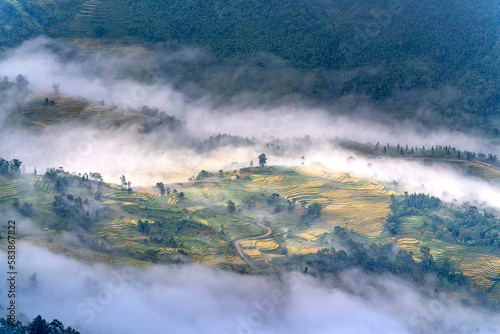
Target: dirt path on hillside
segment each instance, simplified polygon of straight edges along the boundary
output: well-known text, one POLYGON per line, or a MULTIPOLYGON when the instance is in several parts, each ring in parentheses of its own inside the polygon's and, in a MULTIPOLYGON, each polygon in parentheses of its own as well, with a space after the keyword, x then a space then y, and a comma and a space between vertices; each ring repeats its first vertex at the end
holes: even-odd
POLYGON ((257 237, 251 237, 239 239, 233 242, 239 254, 246 263, 254 269, 257 270, 261 271, 263 270, 259 268, 254 265, 241 248, 241 244, 239 244, 243 241, 252 240, 256 240, 261 239, 267 237, 272 233, 272 229, 266 226, 259 222, 257 222, 257 225, 268 231, 265 234, 257 237))

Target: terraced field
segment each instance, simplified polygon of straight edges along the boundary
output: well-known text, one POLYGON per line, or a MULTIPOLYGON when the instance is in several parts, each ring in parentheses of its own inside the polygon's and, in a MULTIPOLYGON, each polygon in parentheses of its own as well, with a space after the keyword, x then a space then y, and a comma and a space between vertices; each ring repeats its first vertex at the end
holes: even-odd
MULTIPOLYGON (((241 205, 241 199, 253 193, 278 194, 283 198, 297 201, 296 210, 290 213, 286 211, 276 214, 269 209, 257 208, 253 215, 265 218, 275 230, 281 233, 293 232, 293 236, 285 238, 282 247, 286 247, 288 254, 302 254, 313 253, 323 247, 320 242, 321 235, 332 231, 335 225, 344 226, 378 242, 390 242, 413 253, 418 262, 421 246, 428 246, 434 258, 439 261, 446 255, 451 258, 457 269, 464 272, 480 289, 490 291, 492 296, 496 296, 500 290, 496 283, 500 274, 499 255, 482 253, 466 261, 460 261, 472 248, 437 240, 431 232, 421 233, 420 228, 425 221, 421 216, 406 217, 402 218, 402 234, 395 239, 382 230, 389 210, 390 194, 399 194, 372 180, 360 178, 343 173, 337 173, 316 167, 303 167, 276 169, 269 173, 256 173, 250 176, 250 180, 229 181, 224 179, 216 182, 212 180, 195 185, 187 191, 196 201, 223 206, 228 199, 233 200, 237 205, 241 205), (298 219, 301 213, 299 203, 304 200, 308 203, 316 202, 324 206, 322 213, 323 221, 307 226, 301 225, 298 219), (483 271, 483 267, 488 269, 483 271)), ((279 255, 267 256, 266 247, 275 248, 274 244, 262 244, 256 241, 246 241, 242 243, 246 253, 255 263, 264 263, 279 255)))
POLYGON ((33 100, 24 111, 24 115, 27 120, 42 127, 55 123, 63 119, 72 118, 84 119, 92 115, 96 112, 101 112, 110 110, 111 108, 92 105, 87 102, 67 96, 61 95, 43 95, 32 93, 33 100), (44 101, 46 97, 55 102, 54 106, 47 105, 44 101))
POLYGON ((40 94, 27 91, 24 98, 30 101, 21 109, 24 116, 23 120, 25 124, 38 128, 44 128, 50 125, 69 120, 77 122, 83 122, 88 121, 90 117, 97 123, 104 127, 109 126, 118 126, 139 125, 159 121, 155 118, 137 113, 132 113, 108 106, 90 103, 79 99, 64 95, 40 94), (50 101, 54 101, 54 105, 45 104, 45 97, 50 101))
POLYGON ((41 29, 42 28, 38 22, 32 16, 27 13, 22 3, 17 0, 4 0, 8 3, 14 7, 18 12, 20 14, 28 21, 30 25, 37 29, 41 29))
POLYGON ((477 246, 465 246, 439 240, 433 237, 433 235, 428 233, 422 234, 419 229, 424 220, 420 217, 411 216, 402 218, 402 230, 401 234, 405 237, 396 237, 396 245, 414 253, 417 260, 419 259, 421 246, 425 246, 429 247, 435 260, 441 260, 444 255, 448 256, 457 269, 462 272, 476 285, 483 291, 491 291, 490 295, 494 298, 500 298, 498 287, 496 283, 500 277, 500 254, 492 254, 490 249, 477 246))
POLYGON ((389 212, 388 208, 390 195, 396 193, 371 180, 356 178, 344 173, 333 173, 323 169, 308 167, 304 167, 303 170, 306 174, 317 177, 329 180, 320 190, 322 196, 327 198, 331 203, 323 209, 322 214, 326 221, 332 222, 336 225, 347 226, 355 231, 372 238, 382 238, 383 224, 389 212))
POLYGON ((470 163, 468 164, 479 168, 479 175, 483 178, 491 181, 500 182, 500 171, 498 168, 486 163, 477 162, 475 163, 470 163))
POLYGON ((72 33, 68 35, 79 37, 93 37, 120 38, 126 35, 126 30, 130 16, 128 9, 126 0, 90 0, 83 3, 73 22, 69 26, 68 31, 72 33), (93 29, 100 28, 103 29, 98 32, 93 29))
POLYGON ((48 185, 42 184, 38 181, 33 183, 33 176, 24 176, 20 178, 0 177, 0 204, 3 203, 10 206, 15 198, 19 200, 20 205, 26 202, 32 205, 34 209, 44 216, 48 213, 47 207, 51 205, 53 196, 51 194, 48 185))
POLYGON ((459 263, 460 269, 475 282, 478 286, 487 291, 493 292, 492 296, 496 298, 500 297, 498 287, 498 283, 500 279, 500 256, 481 253, 468 253, 467 256, 452 256, 452 259, 459 263))
MULTIPOLYGON (((116 186, 105 183, 100 204, 105 217, 92 228, 96 240, 103 240, 110 246, 106 252, 74 249, 60 241, 48 242, 46 235, 56 232, 46 227, 41 235, 26 235, 27 240, 42 244, 53 250, 86 260, 115 261, 140 264, 152 261, 162 261, 177 256, 181 251, 193 261, 219 267, 227 270, 250 271, 260 268, 268 268, 272 261, 289 255, 315 253, 323 247, 332 247, 323 237, 339 225, 348 228, 378 243, 390 242, 399 247, 413 252, 418 261, 421 246, 428 246, 434 258, 439 261, 446 255, 457 269, 464 272, 478 288, 500 299, 500 256, 480 247, 453 244, 437 240, 431 232, 423 232, 421 227, 425 219, 419 216, 407 216, 402 218, 400 235, 393 237, 382 229, 389 210, 390 195, 395 192, 372 180, 326 170, 322 168, 304 166, 292 168, 275 168, 271 170, 258 171, 247 177, 232 182, 227 175, 209 178, 200 182, 188 182, 183 184, 184 199, 180 200, 178 194, 162 195, 154 188, 130 192, 116 186), (138 232, 137 224, 139 219, 151 222, 161 219, 166 222, 170 235, 174 235, 176 246, 157 245, 145 235, 138 232), (321 221, 305 224, 300 218, 305 212, 302 201, 307 205, 316 202, 323 206, 321 221), (294 209, 277 212, 266 201, 273 193, 278 194, 280 203, 286 203, 287 199, 296 201, 294 209), (242 207, 242 200, 253 194, 259 199, 252 211, 242 207), (237 212, 233 214, 227 212, 226 201, 231 200, 236 203, 237 212), (262 238, 263 228, 257 222, 265 223, 272 232, 262 238), (239 255, 233 243, 240 239, 240 246, 244 256, 239 255)), ((20 198, 34 204, 37 215, 36 219, 51 220, 53 196, 57 193, 51 183, 43 180, 40 176, 27 175, 20 178, 0 177, 0 205, 11 205, 13 198, 20 198)), ((84 188, 72 188, 75 194, 85 195, 84 188)))
POLYGON ((275 241, 273 238, 265 238, 267 239, 251 240, 241 241, 240 245, 244 248, 248 248, 249 249, 253 247, 254 247, 261 251, 271 251, 277 249, 279 246, 275 241))
MULTIPOLYGON (((277 232, 283 234, 293 230, 296 237, 286 239, 284 245, 289 253, 298 253, 302 254, 315 252, 322 247, 317 242, 321 235, 332 231, 334 226, 339 225, 347 226, 365 235, 378 239, 382 238, 383 224, 388 213, 389 197, 394 192, 371 180, 357 178, 344 174, 336 174, 319 168, 307 167, 285 168, 278 168, 262 173, 257 172, 244 179, 232 181, 225 176, 194 183, 185 192, 190 199, 197 204, 215 205, 225 210, 226 200, 233 200, 239 207, 242 203, 242 199, 254 194, 264 194, 268 196, 273 193, 279 194, 280 198, 296 202, 295 210, 291 212, 284 210, 280 213, 275 213, 259 204, 253 211, 243 210, 243 214, 268 221, 277 232), (300 223, 300 215, 304 212, 300 205, 303 200, 307 205, 316 202, 323 206, 322 215, 325 219, 310 226, 305 226, 300 223)), ((278 244, 264 244, 254 241, 244 241, 241 246, 245 248, 245 253, 258 263, 268 261, 274 257, 266 256, 265 251, 271 249, 277 249, 278 244)))

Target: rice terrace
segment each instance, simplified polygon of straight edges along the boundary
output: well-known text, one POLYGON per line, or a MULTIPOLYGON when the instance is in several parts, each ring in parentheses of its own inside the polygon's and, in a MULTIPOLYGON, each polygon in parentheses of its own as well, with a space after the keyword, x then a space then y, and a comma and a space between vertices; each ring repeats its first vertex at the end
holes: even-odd
MULTIPOLYGON (((46 235, 56 235, 68 227, 46 222, 54 215, 54 196, 61 196, 48 179, 42 176, 0 177, 1 203, 11 205, 16 198, 24 198, 43 226, 43 235, 26 233, 22 237, 45 246, 54 251, 70 255, 86 261, 95 261, 133 263, 191 261, 242 272, 264 272, 287 261, 287 257, 294 255, 313 255, 333 245, 339 249, 346 249, 332 235, 335 226, 340 226, 363 238, 364 243, 390 244, 413 253, 418 262, 421 247, 427 246, 436 261, 440 261, 445 257, 479 289, 495 300, 499 297, 500 255, 480 246, 469 246, 438 240, 422 227, 427 218, 419 215, 403 217, 400 234, 393 236, 384 229, 392 196, 402 195, 392 184, 383 185, 376 181, 341 172, 336 172, 320 166, 283 167, 267 166, 215 173, 203 179, 163 185, 169 193, 161 193, 158 188, 141 188, 131 191, 124 186, 87 180, 84 176, 71 175, 63 171, 57 171, 62 178, 64 174, 69 183, 66 197, 89 201, 89 195, 96 208, 92 215, 99 216, 99 221, 84 229, 92 233, 81 241, 91 249, 75 249, 59 240, 47 240, 46 235), (312 202, 321 205, 321 218, 311 223, 302 219, 312 202), (227 201, 234 202, 235 211, 227 212, 227 201), (147 226, 146 231, 141 231, 142 223, 147 226), (246 176, 234 178, 238 173, 246 176)), ((309 273, 314 273, 314 265, 310 265, 309 273)))
POLYGON ((0 286, 0 334, 202 333, 289 334, 315 333, 439 334, 500 333, 500 122, 499 1, 319 0, 297 1, 273 0, 0 0, 0 258, 5 283, 0 286))

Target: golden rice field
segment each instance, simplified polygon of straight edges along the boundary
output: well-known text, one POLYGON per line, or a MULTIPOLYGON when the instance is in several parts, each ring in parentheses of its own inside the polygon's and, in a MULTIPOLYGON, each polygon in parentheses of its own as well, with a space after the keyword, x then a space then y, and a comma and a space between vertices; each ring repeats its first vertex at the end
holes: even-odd
POLYGON ((240 244, 243 248, 255 247, 257 249, 261 251, 271 251, 276 250, 279 246, 273 238, 264 238, 266 239, 250 240, 241 241, 240 244))
POLYGON ((431 254, 438 262, 445 254, 449 257, 456 269, 464 273, 464 275, 470 278, 472 282, 478 286, 481 290, 486 291, 494 286, 495 293, 490 294, 495 298, 500 297, 498 294, 499 290, 494 285, 500 277, 500 255, 485 253, 474 253, 482 248, 459 245, 434 239, 428 240, 421 236, 416 236, 415 238, 409 237, 403 237, 397 238, 396 243, 397 246, 407 250, 413 252, 417 261, 419 260, 421 246, 428 246, 431 250, 431 254))
MULTIPOLYGON (((496 284, 500 276, 500 256, 492 254, 478 247, 462 246, 437 240, 429 234, 420 235, 421 217, 408 216, 402 219, 401 235, 390 237, 382 228, 389 211, 390 195, 396 193, 373 180, 335 172, 319 167, 302 166, 290 168, 275 168, 272 173, 255 173, 244 179, 230 181, 227 176, 210 178, 201 182, 185 183, 182 189, 185 195, 184 201, 174 194, 161 196, 157 190, 142 190, 129 193, 113 186, 105 187, 101 202, 106 218, 93 227, 96 236, 104 239, 111 247, 111 254, 74 249, 60 242, 47 242, 38 236, 27 236, 28 240, 41 244, 52 250, 85 260, 110 262, 114 261, 112 254, 121 254, 116 261, 142 263, 142 257, 134 257, 129 254, 144 254, 153 249, 159 250, 159 256, 167 257, 178 252, 181 246, 192 261, 230 270, 251 269, 240 256, 232 244, 235 240, 262 236, 266 231, 256 223, 260 221, 271 227, 274 233, 261 239, 241 241, 241 249, 251 260, 259 264, 265 264, 274 259, 283 257, 280 252, 284 247, 289 254, 311 254, 326 246, 320 241, 323 234, 332 232, 334 227, 339 225, 350 229, 377 242, 390 242, 401 248, 412 251, 418 261, 421 246, 428 246, 435 259, 439 260, 445 255, 449 256, 455 266, 483 290, 489 290, 491 295, 500 298, 500 284, 496 284), (169 212, 180 212, 182 207, 187 209, 191 220, 203 233, 196 233, 196 229, 181 231, 174 236, 179 248, 154 246, 136 230, 138 219, 153 221, 148 214, 160 215, 169 212), (296 201, 295 210, 276 213, 261 200, 254 212, 243 210, 235 214, 228 214, 225 201, 232 199, 241 210, 242 199, 256 193, 268 196, 275 192, 282 198, 296 201), (300 203, 305 200, 306 206, 314 202, 323 205, 322 222, 315 222, 308 226, 300 222, 300 216, 304 211, 300 203), (289 233, 287 237, 278 240, 275 235, 289 233)), ((35 204, 37 209, 49 211, 54 193, 52 185, 38 176, 21 181, 0 176, 0 203, 7 203, 15 197, 25 198, 35 204)), ((50 122, 49 115, 43 122, 50 122)))
POLYGON ((306 240, 301 238, 287 237, 285 240, 285 244, 289 254, 308 254, 317 252, 317 250, 323 248, 323 247, 312 241, 306 240))
MULTIPOLYGON (((300 209, 300 202, 305 201, 307 205, 315 202, 321 204, 324 208, 322 212, 323 222, 318 222, 309 227, 297 226, 299 214, 294 212, 290 213, 284 211, 278 214, 259 212, 258 216, 264 215, 274 228, 283 233, 291 228, 295 230, 297 238, 287 239, 285 245, 289 253, 312 253, 323 247, 317 245, 317 240, 321 234, 333 231, 334 226, 339 225, 351 228, 364 235, 375 238, 382 238, 383 224, 388 213, 389 197, 392 192, 374 181, 355 177, 340 173, 333 174, 320 168, 312 167, 297 167, 264 174, 254 173, 246 180, 231 181, 224 179, 197 183, 184 191, 188 197, 197 203, 209 205, 218 205, 225 209, 225 202, 229 199, 233 200, 237 206, 241 204, 241 199, 256 193, 263 193, 269 195, 275 192, 283 198, 296 201, 296 208, 300 209)), ((262 250, 256 242, 243 241, 242 246, 246 247, 252 243, 251 255, 257 257, 257 251, 262 250)))
POLYGON ((500 171, 498 168, 494 167, 489 164, 485 163, 476 163, 478 164, 474 164, 474 166, 477 166, 481 176, 486 179, 497 181, 500 181, 500 171))
MULTIPOLYGON (((482 289, 491 288, 492 295, 496 294, 500 289, 495 283, 500 273, 499 257, 495 255, 485 254, 475 256, 467 260, 463 260, 470 248, 437 240, 428 234, 420 235, 419 229, 423 222, 422 217, 404 217, 402 227, 402 235, 393 239, 383 232, 383 225, 389 212, 390 194, 399 194, 375 181, 341 173, 334 173, 322 168, 301 166, 296 168, 292 168, 277 175, 269 174, 254 174, 250 176, 251 181, 242 182, 238 181, 228 182, 224 186, 200 185, 186 191, 198 192, 196 200, 222 205, 226 199, 234 199, 237 205, 241 204, 240 199, 254 192, 259 192, 268 194, 277 193, 282 197, 290 200, 295 199, 297 204, 304 200, 308 203, 317 202, 325 206, 322 212, 323 222, 307 227, 296 226, 297 216, 286 212, 268 215, 266 219, 270 221, 273 227, 284 233, 293 228, 295 237, 286 238, 282 246, 286 247, 289 254, 304 254, 313 253, 323 247, 317 241, 324 232, 331 232, 334 226, 338 225, 350 228, 359 233, 380 242, 391 242, 400 247, 414 253, 415 259, 419 260, 421 246, 431 247, 431 253, 436 260, 440 260, 444 255, 450 256, 454 264, 482 289), (200 192, 197 188, 203 186, 204 191, 200 192), (211 194, 211 191, 218 191, 218 194, 211 194)), ((255 261, 265 262, 270 260, 257 241, 244 241, 245 253, 255 261)))
POLYGON ((500 278, 500 256, 482 253, 467 253, 466 256, 455 255, 450 258, 458 263, 460 268, 464 273, 464 275, 469 276, 477 285, 486 290, 494 285, 500 278))

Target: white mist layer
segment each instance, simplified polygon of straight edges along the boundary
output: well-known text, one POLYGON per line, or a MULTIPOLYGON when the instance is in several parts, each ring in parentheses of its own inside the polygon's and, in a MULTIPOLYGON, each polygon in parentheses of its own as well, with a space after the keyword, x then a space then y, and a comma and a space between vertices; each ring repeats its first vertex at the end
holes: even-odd
MULTIPOLYGON (((256 276, 247 276, 196 265, 155 265, 143 270, 127 267, 114 269, 101 264, 86 264, 55 254, 26 242, 19 242, 18 247, 17 304, 17 318, 32 319, 39 314, 49 321, 55 318, 85 333, 199 333, 365 333, 500 333, 500 321, 498 315, 482 310, 464 306, 442 295, 432 298, 426 297, 420 291, 396 278, 368 276, 356 271, 344 273, 335 283, 349 289, 349 294, 328 283, 303 274, 287 274, 282 281, 256 276), (36 280, 29 279, 36 272, 36 280)), ((0 302, 4 308, 7 304, 6 287, 4 282, 0 302)))
MULTIPOLYGON (((50 93, 52 82, 60 82, 61 93, 114 103, 126 107, 139 107, 143 105, 160 108, 186 122, 188 138, 204 138, 220 132, 253 138, 263 142, 276 138, 311 136, 317 138, 345 137, 362 142, 399 144, 413 146, 450 145, 478 152, 498 153, 499 147, 490 147, 486 140, 456 132, 438 131, 421 134, 421 127, 410 121, 398 122, 383 119, 379 122, 363 119, 361 115, 369 114, 369 109, 353 110, 353 117, 335 116, 335 105, 332 110, 308 109, 295 105, 255 109, 234 102, 223 107, 215 108, 211 105, 209 96, 198 101, 187 102, 182 93, 174 91, 168 83, 158 84, 159 80, 152 80, 153 84, 147 85, 136 82, 127 74, 141 68, 155 68, 154 59, 182 57, 189 59, 203 56, 195 50, 187 49, 170 54, 145 56, 146 50, 137 50, 125 55, 95 53, 88 56, 63 61, 46 48, 56 42, 46 38, 39 38, 23 44, 0 63, 0 73, 13 79, 19 72, 27 75, 33 89, 42 93, 50 93)), ((73 172, 100 172, 108 182, 118 182, 120 176, 124 174, 133 186, 155 184, 159 182, 182 182, 202 169, 216 171, 248 166, 250 161, 256 159, 261 150, 268 153, 270 165, 282 164, 295 165, 303 162, 294 157, 274 157, 259 146, 238 149, 225 147, 200 155, 190 149, 173 148, 170 144, 176 137, 164 129, 141 135, 135 128, 99 131, 96 124, 82 125, 68 122, 52 126, 38 133, 19 128, 4 127, 0 133, 0 156, 7 159, 20 158, 30 173, 35 166, 42 174, 46 168, 60 166, 73 172)), ((429 166, 416 162, 386 159, 368 160, 359 156, 348 164, 346 157, 354 154, 326 146, 321 140, 316 140, 317 145, 306 152, 306 163, 319 162, 336 170, 351 172, 357 175, 388 181, 396 180, 412 191, 426 192, 449 201, 454 199, 499 207, 500 187, 477 179, 465 178, 452 168, 444 166, 429 166)), ((10 100, 0 106, 0 121, 6 117, 6 113, 14 107, 10 100)))
MULTIPOLYGON (((145 105, 158 108, 187 122, 187 126, 190 133, 197 136, 208 136, 219 133, 226 133, 266 140, 270 138, 308 135, 322 137, 345 137, 361 142, 400 144, 414 146, 451 145, 463 150, 499 154, 500 148, 489 145, 487 141, 478 137, 472 137, 459 132, 446 130, 430 132, 413 121, 396 121, 388 117, 379 121, 365 119, 364 115, 369 115, 371 111, 369 107, 362 107, 358 110, 352 110, 352 117, 336 116, 336 104, 328 109, 310 109, 297 105, 285 105, 277 107, 251 108, 242 103, 238 105, 236 97, 229 105, 222 107, 213 107, 210 96, 190 102, 167 82, 153 78, 150 84, 139 83, 131 78, 143 68, 154 72, 158 66, 157 59, 183 58, 187 60, 203 57, 201 51, 186 48, 175 52, 155 53, 139 48, 131 48, 126 55, 109 53, 93 53, 87 56, 63 61, 45 46, 59 43, 45 37, 41 37, 25 43, 13 51, 9 57, 0 63, 0 74, 9 76, 12 82, 18 73, 26 75, 30 83, 30 88, 42 94, 52 93, 52 83, 60 83, 61 94, 84 97, 94 101, 103 100, 109 105, 114 104, 123 107, 139 108, 145 105)), ((60 49, 67 48, 58 44, 60 49)))
POLYGON ((457 201, 462 202, 468 201, 479 206, 489 206, 500 208, 500 184, 488 182, 472 176, 464 176, 463 171, 458 170, 452 166, 444 163, 436 163, 430 164, 414 160, 383 158, 370 159, 342 150, 325 149, 327 150, 312 150, 307 158, 310 163, 323 165, 335 171, 344 171, 355 175, 388 182, 396 181, 402 189, 411 192, 417 192, 426 193, 438 197, 447 202, 457 201))

